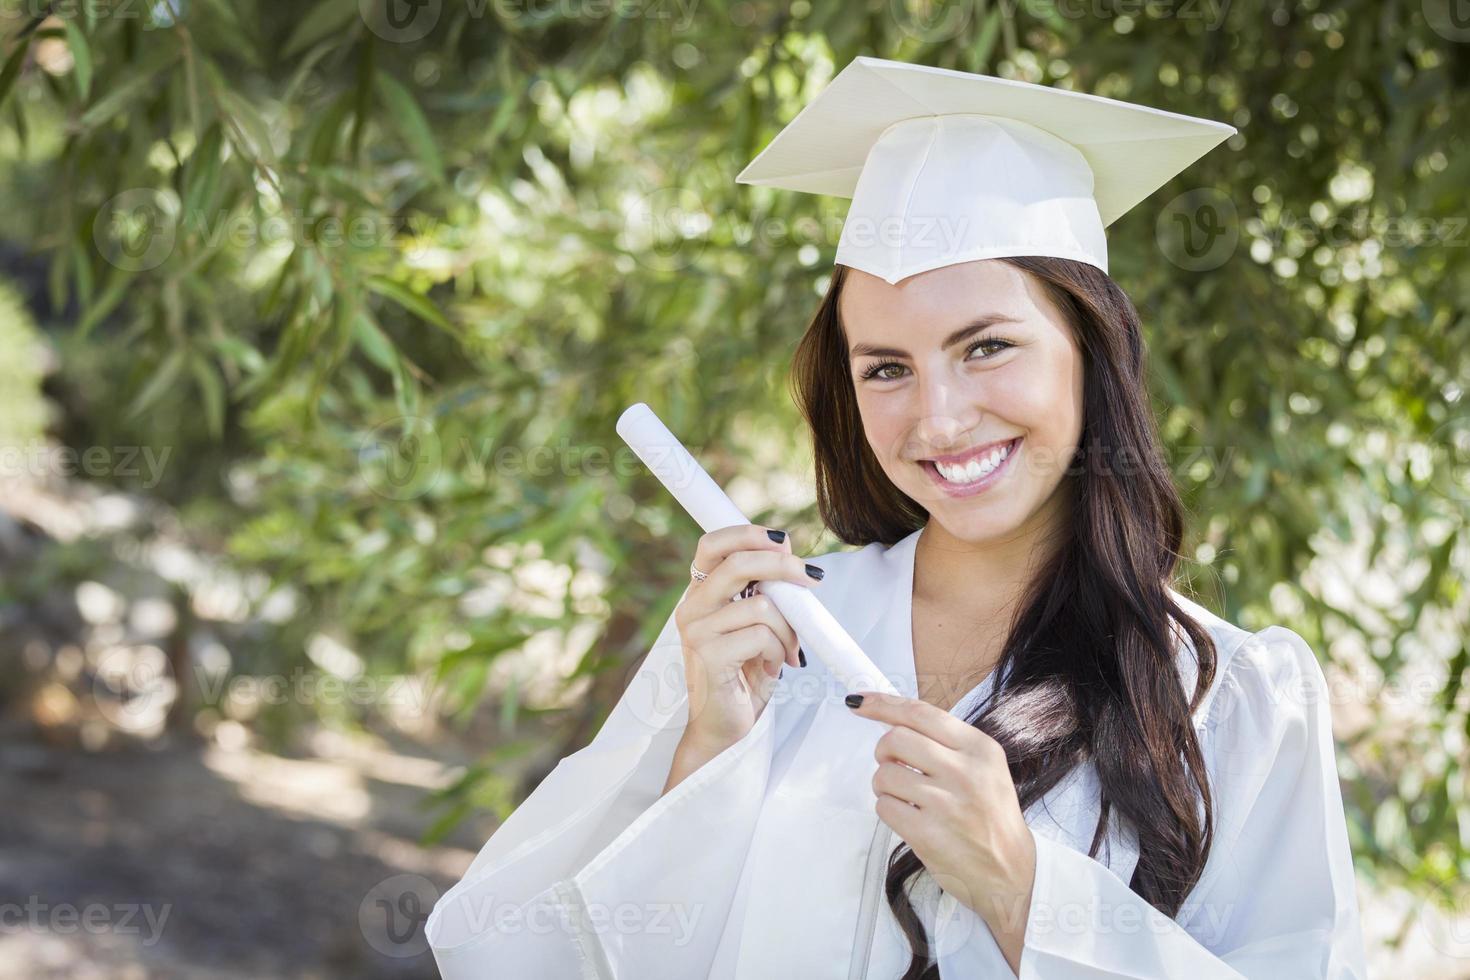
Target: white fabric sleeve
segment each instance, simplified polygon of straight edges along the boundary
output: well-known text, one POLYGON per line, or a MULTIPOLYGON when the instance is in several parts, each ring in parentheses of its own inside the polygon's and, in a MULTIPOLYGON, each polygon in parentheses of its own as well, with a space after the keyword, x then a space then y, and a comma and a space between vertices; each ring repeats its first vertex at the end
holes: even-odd
POLYGON ((1103 864, 1037 832, 1035 881, 1020 963, 1019 980, 1067 978, 1271 978, 1361 980, 1366 974, 1352 863, 1335 760, 1326 680, 1313 653, 1300 635, 1275 625, 1247 637, 1228 663, 1200 730, 1217 818, 1214 842, 1201 878, 1174 920, 1159 913, 1103 864))
POLYGON ((768 783, 775 736, 776 700, 768 704, 749 733, 660 797, 689 714, 681 643, 671 614, 640 669, 589 746, 565 758, 491 836, 461 880, 436 902, 424 930, 444 980, 544 977, 650 978, 706 976, 723 932, 768 783))

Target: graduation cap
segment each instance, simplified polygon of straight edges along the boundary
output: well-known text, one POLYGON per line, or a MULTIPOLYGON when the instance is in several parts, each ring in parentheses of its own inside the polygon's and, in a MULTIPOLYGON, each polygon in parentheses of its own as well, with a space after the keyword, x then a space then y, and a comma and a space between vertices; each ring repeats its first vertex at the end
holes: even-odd
POLYGON ((958 262, 1015 255, 1041 255, 1081 260, 1107 272, 1107 249, 1103 229, 1236 130, 1228 124, 1071 91, 989 76, 859 55, 738 174, 736 182, 852 198, 834 261, 895 282, 914 274, 958 262))

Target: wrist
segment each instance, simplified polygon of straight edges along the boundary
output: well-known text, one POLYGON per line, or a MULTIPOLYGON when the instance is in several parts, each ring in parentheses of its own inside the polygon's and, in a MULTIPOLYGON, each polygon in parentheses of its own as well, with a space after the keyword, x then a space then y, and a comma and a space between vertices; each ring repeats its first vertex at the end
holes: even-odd
POLYGON ((706 740, 687 728, 675 749, 668 778, 660 795, 665 795, 690 775, 708 763, 729 746, 717 740, 706 740))
POLYGON ((1029 914, 1035 876, 1036 844, 1029 827, 1023 824, 1021 832, 1003 854, 997 855, 964 881, 961 891, 954 896, 973 912, 985 919, 992 929, 1010 931, 1018 927, 1023 930, 1029 914))
POLYGON ((739 736, 732 736, 727 733, 709 732, 691 727, 687 727, 679 742, 676 753, 690 759, 708 761, 739 741, 739 736))
POLYGON ((1033 900, 1035 876, 1036 844, 1029 827, 1023 825, 1023 832, 995 869, 983 889, 972 893, 982 896, 972 910, 985 921, 1012 971, 1019 977, 1021 959, 1033 900))

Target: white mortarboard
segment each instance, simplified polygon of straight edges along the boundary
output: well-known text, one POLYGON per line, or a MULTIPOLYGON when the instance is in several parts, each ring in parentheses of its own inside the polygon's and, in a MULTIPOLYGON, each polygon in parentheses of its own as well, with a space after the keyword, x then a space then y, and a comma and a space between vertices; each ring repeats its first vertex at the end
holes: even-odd
POLYGON ((736 182, 852 198, 834 261, 895 282, 909 276, 954 263, 1005 256, 1038 255, 1077 259, 1107 271, 1106 226, 1237 130, 1228 124, 1071 91, 990 76, 860 56, 840 72, 738 176, 736 182))

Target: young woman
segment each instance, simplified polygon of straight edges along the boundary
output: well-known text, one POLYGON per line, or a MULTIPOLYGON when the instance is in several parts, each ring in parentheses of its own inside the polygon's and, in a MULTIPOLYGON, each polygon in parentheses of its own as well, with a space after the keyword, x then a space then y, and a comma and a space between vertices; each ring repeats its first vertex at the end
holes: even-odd
POLYGON ((1322 672, 1302 639, 1279 626, 1248 634, 1170 589, 1182 528, 1181 509, 1152 424, 1138 320, 1128 299, 1103 272, 1064 258, 1011 258, 952 264, 894 285, 841 267, 796 356, 797 394, 813 431, 820 509, 827 526, 861 550, 801 560, 786 535, 749 525, 704 534, 692 560, 700 572, 599 738, 561 765, 488 844, 460 886, 435 909, 434 951, 446 976, 710 976, 1363 977, 1354 888, 1322 672), (765 597, 738 598, 743 585, 765 578, 808 584, 910 699, 868 694, 850 704, 765 597), (955 456, 977 458, 985 476, 947 465, 955 456))
MULTIPOLYGON (((841 248, 828 293, 796 351, 793 382, 813 439, 818 509, 825 524, 854 550, 801 559, 783 530, 736 526, 703 535, 692 558, 690 586, 597 738, 562 763, 487 843, 462 881, 434 907, 426 932, 445 977, 758 978, 1363 977, 1364 961, 1323 673, 1303 639, 1279 625, 1248 633, 1171 589, 1184 518, 1154 426, 1139 317, 1096 253, 1073 257, 1074 228, 1051 211, 1039 227, 1001 247, 964 240, 937 259, 919 247, 841 248), (845 692, 752 582, 777 579, 807 585, 902 693, 845 692)), ((1066 162, 1066 150, 1020 126, 925 119, 882 126, 878 146, 919 155, 894 172, 922 174, 953 136, 966 152, 1041 153, 1028 163, 1066 162)), ((897 189, 906 209, 926 186, 922 176, 897 189)), ((866 146, 865 181, 881 154, 866 146)))

